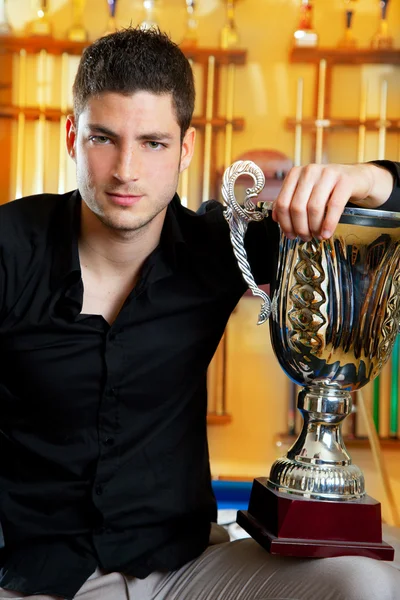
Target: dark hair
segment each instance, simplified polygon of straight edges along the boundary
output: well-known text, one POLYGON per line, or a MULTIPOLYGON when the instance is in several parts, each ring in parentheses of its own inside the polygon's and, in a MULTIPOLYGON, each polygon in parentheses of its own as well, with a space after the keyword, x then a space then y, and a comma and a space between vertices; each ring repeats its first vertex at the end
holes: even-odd
POLYGON ((146 91, 156 94, 171 93, 178 123, 181 129, 181 138, 190 125, 194 107, 195 93, 192 69, 187 59, 179 48, 167 35, 156 28, 146 30, 130 27, 100 38, 84 50, 73 86, 73 101, 76 120, 84 109, 89 98, 105 92, 114 92, 129 95, 137 91, 146 91))

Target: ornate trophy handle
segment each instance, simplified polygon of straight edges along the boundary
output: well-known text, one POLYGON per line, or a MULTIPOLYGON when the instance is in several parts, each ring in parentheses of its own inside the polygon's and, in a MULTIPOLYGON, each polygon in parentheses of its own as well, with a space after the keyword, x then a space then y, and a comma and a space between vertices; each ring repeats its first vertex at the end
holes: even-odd
POLYGON ((263 301, 257 324, 262 324, 269 318, 271 311, 271 301, 268 295, 259 288, 256 283, 252 274, 244 246, 244 238, 248 225, 250 221, 261 221, 265 215, 264 211, 258 211, 251 199, 259 194, 265 185, 265 178, 263 173, 260 168, 251 161, 237 161, 227 168, 224 174, 222 188, 222 195, 227 207, 224 215, 229 225, 230 231, 230 237, 236 259, 245 281, 254 295, 260 297, 263 301), (253 178, 255 186, 246 190, 246 196, 243 206, 240 206, 235 197, 234 190, 236 179, 242 175, 248 175, 253 178))

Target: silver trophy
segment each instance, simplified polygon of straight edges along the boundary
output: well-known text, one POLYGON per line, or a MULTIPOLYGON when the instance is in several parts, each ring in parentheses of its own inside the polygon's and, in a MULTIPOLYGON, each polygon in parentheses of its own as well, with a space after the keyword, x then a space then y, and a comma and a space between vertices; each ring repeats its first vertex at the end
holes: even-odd
POLYGON ((269 476, 253 489, 249 510, 238 514, 238 522, 267 548, 278 553, 305 556, 335 556, 343 554, 363 554, 389 560, 393 557, 393 549, 382 541, 381 532, 380 505, 366 494, 363 474, 359 467, 353 464, 344 444, 341 427, 352 406, 351 392, 357 391, 377 376, 390 356, 398 330, 400 318, 400 214, 346 207, 332 238, 322 241, 290 240, 281 233, 277 268, 271 300, 255 283, 246 255, 244 239, 248 224, 266 217, 272 203, 254 204, 253 200, 264 186, 264 173, 252 162, 238 161, 225 172, 222 191, 233 249, 244 278, 252 292, 263 300, 259 323, 269 320, 272 344, 280 365, 291 380, 303 388, 299 395, 298 406, 304 420, 302 431, 286 455, 273 464, 269 476), (234 191, 235 181, 242 174, 253 176, 255 186, 247 191, 243 207, 236 201, 234 191), (287 508, 303 500, 293 523, 280 532, 278 522, 287 508), (375 530, 370 539, 366 530, 375 530), (334 530, 329 530, 329 522, 334 523, 334 530))
POLYGON ((6 9, 5 0, 0 0, 0 35, 8 35, 12 33, 12 29, 8 21, 6 13, 6 9))

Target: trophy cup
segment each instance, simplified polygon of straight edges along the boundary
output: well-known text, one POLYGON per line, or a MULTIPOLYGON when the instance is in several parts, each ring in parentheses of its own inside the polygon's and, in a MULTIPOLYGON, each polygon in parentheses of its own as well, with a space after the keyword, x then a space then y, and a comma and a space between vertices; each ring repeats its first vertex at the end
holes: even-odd
POLYGON ((116 12, 117 0, 107 0, 108 7, 109 11, 109 15, 107 27, 105 34, 106 35, 115 32, 117 28, 116 23, 116 17, 115 19, 116 12))
POLYGON ((294 33, 294 45, 301 47, 314 47, 318 45, 318 36, 313 27, 313 5, 312 0, 301 0, 300 15, 299 25, 294 33))
POLYGON ((36 10, 37 17, 33 21, 28 24, 27 31, 28 35, 35 36, 42 36, 47 37, 52 35, 52 29, 50 21, 48 15, 49 4, 49 0, 36 0, 37 9, 36 10))
POLYGON ((198 43, 197 31, 198 23, 195 13, 196 7, 196 0, 185 0, 187 15, 187 22, 185 35, 181 43, 181 47, 196 47, 198 43))
POLYGON ((5 4, 6 0, 0 0, 0 35, 9 35, 12 33, 12 29, 7 19, 6 12, 6 8, 5 4))
POLYGON ((393 46, 393 38, 389 33, 387 19, 387 15, 389 0, 380 0, 381 13, 380 18, 379 27, 377 32, 374 36, 371 41, 371 47, 378 49, 391 49, 393 46))
POLYGON ((224 49, 233 48, 238 46, 239 40, 239 35, 236 27, 235 18, 235 8, 236 0, 225 0, 226 6, 226 21, 221 31, 220 38, 220 47, 224 49))
POLYGON ((83 13, 85 4, 85 0, 72 0, 73 19, 73 23, 67 34, 69 40, 74 41, 81 42, 85 42, 88 38, 88 34, 83 25, 83 13))
POLYGON ((250 269, 244 247, 244 237, 249 221, 262 221, 273 204, 267 201, 256 206, 252 200, 264 187, 264 173, 251 161, 238 161, 225 171, 222 194, 228 207, 225 214, 235 255, 244 278, 253 293, 263 299, 259 324, 269 319, 271 340, 280 365, 291 380, 303 388, 298 397, 298 407, 304 419, 302 431, 286 455, 273 463, 269 476, 254 480, 248 510, 238 512, 237 522, 257 541, 270 552, 285 555, 311 557, 361 555, 393 561, 394 549, 382 540, 380 503, 366 495, 363 472, 353 464, 344 444, 341 428, 343 420, 351 411, 351 394, 375 378, 389 358, 398 331, 400 315, 400 214, 346 207, 332 238, 322 241, 289 240, 281 233, 275 281, 271 285, 272 299, 257 287, 250 269), (243 174, 252 176, 256 185, 247 191, 243 207, 237 203, 234 193, 235 180, 243 174))
POLYGON ((346 48, 354 48, 358 45, 352 28, 354 16, 354 6, 357 0, 344 0, 346 5, 346 10, 345 14, 346 20, 346 26, 343 38, 341 40, 339 43, 339 47, 346 48))
POLYGON ((145 18, 140 25, 140 29, 150 29, 157 26, 155 15, 155 0, 143 0, 143 5, 145 12, 145 18))

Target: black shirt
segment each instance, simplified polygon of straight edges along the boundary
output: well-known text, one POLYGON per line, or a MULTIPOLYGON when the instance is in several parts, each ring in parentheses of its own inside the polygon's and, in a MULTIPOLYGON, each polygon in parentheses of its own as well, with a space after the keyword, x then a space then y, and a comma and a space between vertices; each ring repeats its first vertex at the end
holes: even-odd
MULTIPOLYGON (((168 207, 160 244, 147 260, 138 281, 111 327, 101 316, 81 314, 83 291, 77 245, 81 198, 75 193, 34 196, 0 206, 0 517, 6 546, 0 552, 0 586, 29 594, 41 593, 72 598, 98 565, 106 571, 119 571, 143 578, 156 569, 175 569, 201 553, 207 546, 211 521, 216 521, 216 506, 211 487, 206 432, 206 371, 230 314, 246 288, 232 252, 228 229, 219 202, 205 203, 197 215, 181 206, 177 195, 168 207)), ((257 282, 267 282, 273 277, 279 228, 269 219, 250 224, 245 243, 257 282)), ((384 161, 395 177, 395 190, 383 209, 396 210, 400 205, 400 165, 384 161)))
MULTIPOLYGON (((147 259, 139 280, 111 327, 101 316, 81 314, 83 291, 77 243, 81 200, 78 192, 61 195, 42 195, 25 198, 0 207, 0 519, 6 544, 0 554, 0 586, 27 594, 42 593, 72 598, 98 565, 106 571, 120 571, 142 578, 157 569, 173 570, 199 555, 207 547, 211 522, 216 520, 216 506, 211 486, 206 431, 206 371, 232 311, 246 288, 234 257, 221 205, 215 201, 205 204, 198 215, 182 207, 177 196, 169 204, 159 246, 147 259)), ((246 245, 258 282, 271 279, 279 231, 270 219, 250 225, 246 245)))

